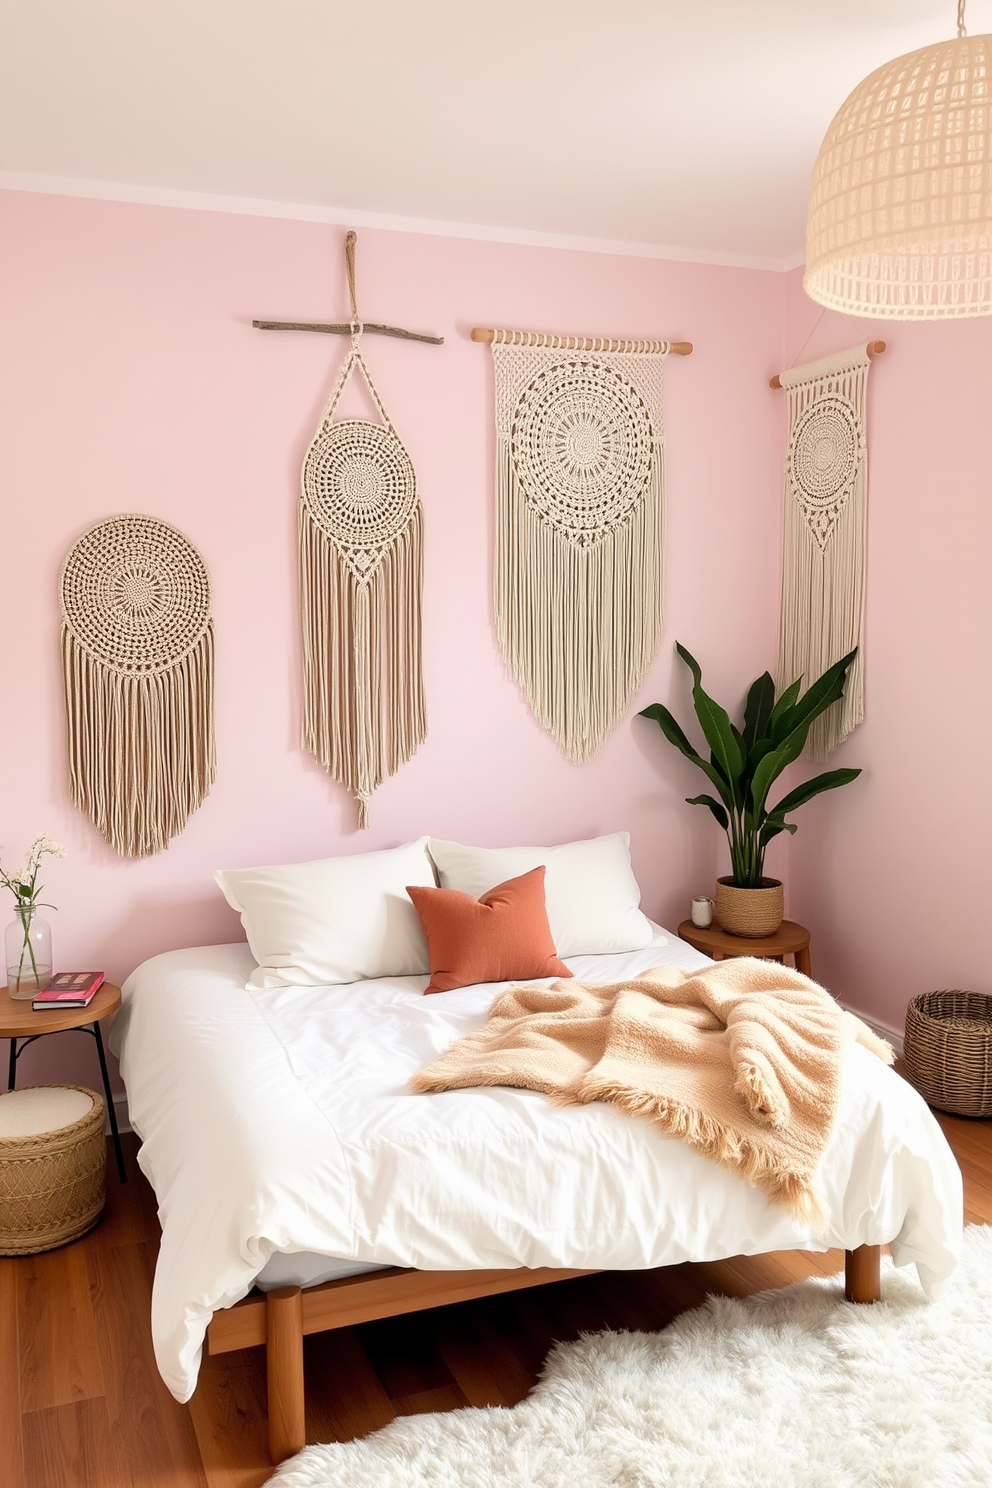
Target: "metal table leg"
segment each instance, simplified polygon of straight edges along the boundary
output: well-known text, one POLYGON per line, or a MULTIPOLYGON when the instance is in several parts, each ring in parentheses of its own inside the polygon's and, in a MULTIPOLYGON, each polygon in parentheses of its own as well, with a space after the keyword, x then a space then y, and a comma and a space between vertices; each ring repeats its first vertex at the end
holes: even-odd
POLYGON ((112 1134, 117 1160, 119 1176, 122 1183, 128 1182, 118 1126, 115 1107, 112 1095, 99 1022, 92 1025, 97 1047, 112 1134))

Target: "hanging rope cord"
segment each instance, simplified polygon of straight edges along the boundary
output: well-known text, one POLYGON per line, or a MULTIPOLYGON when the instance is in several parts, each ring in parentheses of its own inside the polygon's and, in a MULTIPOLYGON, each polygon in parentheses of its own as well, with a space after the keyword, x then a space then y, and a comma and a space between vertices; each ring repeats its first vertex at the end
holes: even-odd
MULTIPOLYGON (((355 231, 349 231, 346 236, 345 244, 346 264, 351 312, 350 317, 350 324, 352 332, 352 345, 357 349, 358 341, 363 332, 363 324, 359 317, 357 303, 355 254, 356 238, 355 231)), ((381 413, 382 409, 374 389, 370 382, 369 384, 381 413)))

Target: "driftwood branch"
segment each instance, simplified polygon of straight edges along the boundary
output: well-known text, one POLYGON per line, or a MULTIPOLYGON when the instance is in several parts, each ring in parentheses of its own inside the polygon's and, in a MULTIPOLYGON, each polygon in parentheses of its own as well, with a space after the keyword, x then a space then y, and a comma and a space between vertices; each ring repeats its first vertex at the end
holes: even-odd
MULTIPOLYGON (((355 328, 349 324, 306 323, 263 320, 256 319, 252 321, 252 327, 267 330, 292 330, 344 335, 351 335, 355 328)), ((364 333, 379 334, 436 345, 444 345, 444 338, 375 323, 361 322, 361 329, 364 333)))

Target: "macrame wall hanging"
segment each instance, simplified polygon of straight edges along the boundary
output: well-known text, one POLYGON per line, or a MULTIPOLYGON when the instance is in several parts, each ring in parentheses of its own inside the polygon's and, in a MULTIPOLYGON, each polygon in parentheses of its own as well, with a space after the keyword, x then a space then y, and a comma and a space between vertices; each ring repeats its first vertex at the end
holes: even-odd
POLYGON ((344 242, 352 319, 346 324, 254 320, 257 329, 349 334, 352 342, 303 463, 299 512, 300 574, 303 657, 303 746, 356 798, 360 829, 369 825, 369 800, 380 783, 410 758, 427 736, 427 722, 422 670, 422 513, 413 466, 373 383, 359 345, 363 331, 440 346, 443 338, 382 324, 360 323, 355 282, 355 232, 349 232, 344 242), (356 372, 363 381, 381 421, 334 417, 349 380, 356 372))
POLYGON ((472 337, 491 341, 495 370, 497 431, 495 613, 500 648, 535 717, 570 761, 581 763, 596 753, 627 707, 657 651, 663 622, 664 465, 662 411, 662 367, 671 349, 686 354, 692 346, 665 342, 581 339, 477 328, 472 337))
POLYGON ((303 465, 299 521, 304 673, 303 744, 357 800, 359 828, 368 827, 368 801, 386 774, 393 774, 426 739, 427 725, 421 661, 422 566, 422 512, 412 463, 392 424, 371 379, 355 336, 303 465), (383 422, 333 418, 346 384, 356 370, 364 380, 383 422))
POLYGON ((209 580, 203 558, 185 535, 164 521, 143 515, 120 515, 95 525, 70 548, 61 573, 62 648, 70 788, 73 802, 120 855, 133 858, 158 852, 183 830, 190 815, 201 805, 215 778, 214 693, 214 643, 209 580))
POLYGON ((806 750, 814 758, 824 760, 863 719, 863 624, 868 475, 865 423, 867 378, 872 354, 885 343, 872 343, 784 372, 772 383, 788 390, 790 435, 785 467, 784 551, 778 677, 780 689, 802 675, 808 684, 856 646, 859 651, 848 673, 844 697, 812 724, 806 750))

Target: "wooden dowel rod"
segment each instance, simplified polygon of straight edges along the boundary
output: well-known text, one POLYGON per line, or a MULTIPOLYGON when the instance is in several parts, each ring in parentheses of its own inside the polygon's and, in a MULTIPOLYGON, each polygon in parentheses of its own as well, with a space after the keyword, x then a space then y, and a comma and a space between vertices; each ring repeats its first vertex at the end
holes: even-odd
POLYGON ((266 1348, 270 1458, 276 1465, 301 1450, 305 1443, 302 1294, 299 1287, 285 1287, 271 1290, 266 1297, 266 1348))
MULTIPOLYGON (((275 321, 254 319, 252 323, 252 327, 267 330, 291 330, 315 332, 342 335, 352 335, 353 327, 349 324, 309 323, 275 321)), ((444 338, 375 323, 363 322, 361 328, 363 332, 384 335, 436 345, 444 345, 444 338)))
MULTIPOLYGON (((639 340, 635 338, 602 338, 544 335, 540 333, 506 332, 506 336, 522 338, 515 344, 528 344, 528 336, 533 334, 534 338, 529 344, 578 351, 618 351, 629 345, 641 349, 666 346, 673 355, 687 356, 693 352, 693 344, 689 342, 668 343, 658 340, 639 340)), ((473 327, 470 338, 475 342, 492 343, 497 332, 491 327, 473 327)))
MULTIPOLYGON (((877 340, 872 342, 867 343, 867 352, 869 360, 885 352, 886 348, 886 341, 877 340)), ((779 373, 770 378, 769 387, 779 390, 782 386, 779 373)))

